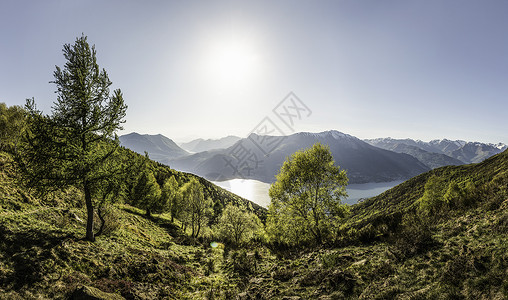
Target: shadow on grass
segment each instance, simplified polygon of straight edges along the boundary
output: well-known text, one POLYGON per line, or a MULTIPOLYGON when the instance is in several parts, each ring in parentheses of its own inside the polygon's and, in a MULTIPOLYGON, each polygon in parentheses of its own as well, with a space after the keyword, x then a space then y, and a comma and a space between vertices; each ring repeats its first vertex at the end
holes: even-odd
POLYGON ((128 207, 123 207, 122 209, 127 212, 138 216, 153 222, 158 226, 166 230, 170 236, 178 240, 187 238, 187 236, 183 233, 181 228, 170 221, 166 219, 159 216, 154 215, 148 216, 144 213, 143 213, 136 209, 128 207))
POLYGON ((55 256, 52 250, 57 246, 62 244, 63 241, 70 239, 77 240, 77 238, 71 234, 65 234, 60 232, 44 231, 33 229, 22 231, 12 231, 4 226, 0 225, 0 254, 4 255, 3 264, 12 265, 13 273, 0 274, 0 286, 11 286, 15 289, 19 289, 27 285, 31 285, 39 281, 43 280, 44 275, 50 272, 52 263, 47 261, 54 260, 55 256))

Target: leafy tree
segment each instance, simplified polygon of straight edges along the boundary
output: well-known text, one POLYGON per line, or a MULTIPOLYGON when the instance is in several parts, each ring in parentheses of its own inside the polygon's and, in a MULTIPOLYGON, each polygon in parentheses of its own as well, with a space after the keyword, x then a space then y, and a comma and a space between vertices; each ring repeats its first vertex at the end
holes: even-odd
POLYGON ((171 218, 171 222, 175 223, 174 222, 174 218, 178 219, 181 221, 183 226, 184 222, 183 223, 184 216, 184 211, 186 208, 186 204, 184 200, 184 198, 183 187, 176 191, 176 192, 170 207, 171 218))
POLYGON ((419 209, 425 213, 429 215, 441 212, 442 209, 446 203, 443 194, 443 187, 444 183, 443 179, 433 174, 427 181, 425 185, 424 192, 423 196, 419 200, 419 209))
POLYGON ((25 110, 21 107, 17 106, 13 106, 7 107, 6 103, 0 103, 0 151, 9 151, 14 149, 19 142, 26 127, 26 114, 25 110))
POLYGON ((51 116, 45 115, 36 109, 34 100, 27 100, 26 106, 29 117, 29 129, 26 146, 23 150, 26 158, 21 164, 29 175, 31 185, 51 187, 60 187, 68 185, 79 185, 83 191, 87 212, 86 239, 90 241, 95 241, 93 229, 94 205, 92 199, 94 183, 112 175, 106 162, 115 151, 119 143, 115 132, 121 128, 127 107, 124 103, 122 94, 119 89, 113 91, 111 96, 109 89, 112 83, 104 69, 100 70, 96 60, 96 53, 95 46, 90 47, 86 35, 76 39, 74 45, 64 44, 63 53, 67 61, 62 69, 57 66, 54 75, 54 82, 57 87, 57 100, 54 104, 51 116))
POLYGON ((169 210, 171 213, 172 222, 174 222, 174 216, 173 212, 177 210, 176 206, 180 204, 178 200, 178 183, 174 176, 172 176, 166 180, 162 187, 161 191, 161 195, 160 202, 164 206, 165 210, 169 210))
POLYGON ((197 180, 193 178, 182 187, 182 197, 185 202, 185 207, 183 213, 183 219, 184 224, 188 224, 192 229, 191 235, 193 238, 197 238, 202 228, 206 225, 208 218, 212 211, 212 200, 208 198, 205 200, 201 185, 197 180))
POLYGON ((455 205, 460 204, 460 203, 464 197, 464 191, 463 191, 455 180, 452 180, 448 185, 447 189, 444 195, 443 196, 443 201, 448 204, 451 205, 455 205))
POLYGON ((229 203, 224 210, 219 220, 216 231, 221 238, 237 245, 250 240, 261 225, 261 222, 257 216, 229 203))
POLYGON ((478 202, 479 193, 478 189, 474 181, 470 179, 469 178, 466 182, 464 190, 464 194, 465 194, 461 202, 461 204, 465 206, 466 207, 473 205, 477 200, 478 202))
POLYGON ((147 168, 141 173, 135 186, 132 193, 133 199, 133 203, 135 206, 146 210, 146 215, 151 216, 151 211, 160 211, 159 200, 161 196, 161 190, 157 182, 153 173, 147 168))
POLYGON ((345 171, 336 166, 328 146, 318 143, 309 148, 295 153, 285 161, 279 173, 276 177, 276 182, 270 187, 269 194, 271 198, 267 222, 267 232, 277 240, 288 244, 295 244, 312 239, 319 244, 323 241, 324 236, 331 228, 336 221, 344 216, 346 208, 341 202, 341 198, 346 196, 345 187, 348 181, 345 171))

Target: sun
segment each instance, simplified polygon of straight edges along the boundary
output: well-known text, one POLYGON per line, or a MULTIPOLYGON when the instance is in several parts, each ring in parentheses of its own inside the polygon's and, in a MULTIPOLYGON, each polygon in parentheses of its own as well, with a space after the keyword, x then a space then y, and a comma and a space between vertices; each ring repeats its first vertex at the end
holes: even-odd
POLYGON ((244 40, 228 40, 214 43, 207 52, 205 66, 205 74, 207 74, 207 80, 215 87, 222 89, 235 89, 248 87, 256 78, 259 74, 260 61, 259 56, 252 45, 244 40))

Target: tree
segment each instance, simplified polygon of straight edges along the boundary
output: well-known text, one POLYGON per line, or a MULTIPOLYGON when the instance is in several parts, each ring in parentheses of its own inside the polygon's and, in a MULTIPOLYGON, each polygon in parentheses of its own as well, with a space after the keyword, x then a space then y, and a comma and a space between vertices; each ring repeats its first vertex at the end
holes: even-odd
POLYGON ((146 216, 150 217, 152 211, 160 211, 159 202, 161 195, 161 190, 152 172, 147 168, 140 174, 140 175, 132 193, 133 197, 134 197, 133 202, 135 206, 146 210, 146 216))
POLYGON ((16 146, 19 142, 26 127, 26 114, 25 110, 21 107, 17 106, 13 106, 7 107, 6 103, 0 103, 0 151, 12 151, 16 146))
POLYGON ((104 163, 110 165, 105 168, 111 171, 107 177, 103 177, 102 180, 98 180, 94 181, 92 186, 93 196, 97 201, 96 205, 97 213, 100 223, 99 228, 95 234, 96 237, 102 235, 106 224, 106 217, 111 216, 112 214, 112 210, 108 208, 108 205, 117 201, 118 199, 126 197, 126 183, 128 174, 127 169, 127 165, 132 163, 128 161, 129 157, 121 154, 118 150, 104 163))
POLYGON ((234 244, 239 245, 243 242, 251 239, 261 223, 257 216, 229 203, 224 210, 219 220, 216 230, 218 234, 221 238, 234 244))
POLYGON ((191 235, 193 238, 197 238, 202 228, 207 222, 208 218, 212 211, 212 202, 210 198, 205 199, 203 193, 201 186, 197 180, 193 178, 182 187, 182 197, 185 202, 185 208, 183 212, 183 223, 190 225, 192 230, 191 235))
POLYGON ((433 174, 427 181, 424 188, 424 192, 423 196, 419 200, 419 209, 426 214, 431 215, 441 212, 442 209, 445 203, 445 200, 443 196, 443 187, 444 183, 443 179, 433 174))
POLYGON ((343 217, 347 208, 341 204, 341 198, 347 196, 345 189, 348 181, 345 171, 336 166, 328 146, 317 143, 308 149, 296 152, 284 162, 274 184, 270 188, 269 193, 271 200, 267 221, 267 232, 277 240, 288 244, 295 244, 312 239, 317 243, 321 243, 326 232, 330 230, 335 221, 343 217))
POLYGON ((448 204, 448 205, 452 205, 457 206, 461 202, 464 197, 464 193, 463 191, 455 180, 452 180, 448 185, 448 187, 443 197, 444 202, 448 204))
POLYGON ((63 69, 57 66, 52 83, 57 85, 57 100, 54 104, 51 116, 45 115, 36 109, 34 100, 27 100, 27 109, 31 126, 27 135, 27 145, 24 150, 28 158, 22 165, 28 171, 31 183, 35 185, 58 186, 79 185, 83 192, 87 211, 86 240, 95 241, 93 229, 94 207, 92 199, 94 183, 102 180, 111 174, 106 163, 118 146, 119 142, 115 132, 121 128, 127 107, 124 103, 122 94, 119 89, 113 91, 111 96, 109 89, 112 83, 104 69, 100 70, 96 60, 96 53, 95 46, 90 47, 87 41, 87 37, 83 35, 75 41, 74 45, 64 44, 63 53, 67 61, 63 69))
POLYGON ((178 192, 178 183, 174 176, 172 176, 166 180, 162 187, 161 193, 161 197, 160 202, 165 208, 165 210, 169 210, 171 213, 171 221, 174 222, 174 216, 173 211, 179 210, 175 207, 179 205, 178 192))

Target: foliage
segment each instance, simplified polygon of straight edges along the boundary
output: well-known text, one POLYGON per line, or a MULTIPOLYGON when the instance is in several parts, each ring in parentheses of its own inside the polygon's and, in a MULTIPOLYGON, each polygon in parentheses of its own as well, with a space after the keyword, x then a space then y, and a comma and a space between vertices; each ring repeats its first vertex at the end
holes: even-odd
POLYGON ((267 224, 267 230, 274 240, 292 245, 312 240, 319 244, 340 218, 344 217, 346 211, 345 206, 341 204, 341 198, 346 196, 345 187, 348 181, 345 171, 334 165, 334 160, 328 147, 317 143, 311 148, 294 153, 291 157, 286 160, 281 168, 280 173, 276 176, 277 180, 270 188, 269 193, 272 200, 269 209, 267 224))
POLYGON ((182 197, 185 204, 185 207, 182 214, 182 221, 185 227, 190 226, 192 238, 198 238, 202 228, 207 224, 209 216, 212 212, 212 202, 210 198, 205 198, 201 187, 198 181, 192 178, 190 181, 182 186, 181 191, 182 197))
POLYGON ((443 196, 443 200, 444 202, 452 205, 456 205, 461 202, 461 200, 465 197, 464 192, 459 185, 456 180, 453 180, 449 182, 448 187, 446 191, 443 196))
POLYGON ((110 96, 109 88, 112 84, 105 70, 100 71, 96 58, 95 46, 90 47, 85 36, 76 39, 74 45, 66 44, 62 50, 67 61, 63 69, 57 66, 54 75, 57 88, 57 100, 54 104, 52 114, 48 116, 37 110, 33 100, 27 100, 29 125, 26 144, 19 157, 30 185, 41 187, 60 187, 74 185, 79 185, 83 190, 87 212, 87 240, 94 241, 93 223, 94 207, 92 199, 95 183, 111 175, 112 171, 108 167, 115 166, 105 163, 117 149, 118 141, 115 132, 121 128, 127 107, 124 103, 121 91, 116 89, 110 96))
POLYGON ((26 128, 26 114, 25 110, 21 107, 17 106, 13 106, 7 107, 6 103, 0 103, 0 151, 8 151, 12 152, 16 147, 19 143, 24 132, 26 128))
POLYGON ((181 206, 181 202, 178 193, 178 183, 173 175, 170 178, 166 180, 162 187, 161 194, 161 198, 160 200, 163 205, 168 208, 171 213, 172 223, 175 216, 179 210, 179 206, 181 206))
POLYGON ((419 207, 422 212, 428 215, 433 215, 438 213, 448 204, 443 196, 443 189, 444 181, 439 177, 434 175, 430 177, 427 181, 425 185, 425 191, 423 195, 419 200, 419 207))
POLYGON ((256 231, 263 227, 258 217, 254 214, 241 209, 240 207, 229 204, 223 211, 215 230, 215 231, 221 239, 235 245, 240 245, 243 243, 247 242, 253 238, 256 231))
POLYGON ((402 224, 401 229, 395 233, 390 251, 395 255, 397 259, 402 260, 409 258, 428 250, 436 243, 432 236, 433 229, 428 218, 423 218, 416 214, 409 214, 404 217, 402 224))
POLYGON ((160 204, 159 200, 161 196, 161 190, 153 174, 149 169, 145 169, 139 176, 136 184, 133 189, 132 193, 133 201, 134 206, 145 209, 147 216, 151 216, 151 211, 162 211, 163 209, 160 204))

